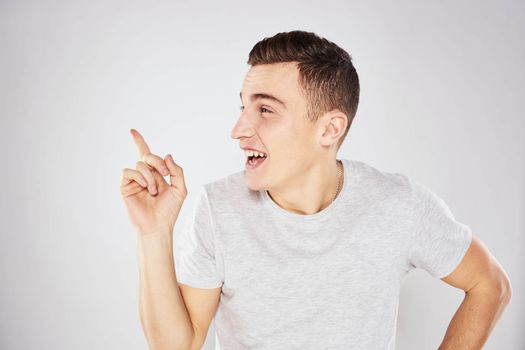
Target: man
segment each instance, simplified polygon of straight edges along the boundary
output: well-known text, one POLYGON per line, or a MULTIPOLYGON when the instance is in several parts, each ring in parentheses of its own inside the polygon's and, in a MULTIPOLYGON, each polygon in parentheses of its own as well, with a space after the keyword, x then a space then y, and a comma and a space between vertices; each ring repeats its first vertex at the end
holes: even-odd
MULTIPOLYGON (((231 133, 247 157, 245 169, 206 185, 199 192, 192 219, 183 232, 176 250, 173 270, 170 234, 175 220, 158 215, 170 224, 140 225, 143 235, 139 242, 141 261, 141 319, 150 345, 155 348, 200 349, 214 316, 221 349, 394 349, 399 292, 403 280, 411 269, 419 267, 447 283, 465 291, 465 298, 450 323, 440 349, 480 349, 510 300, 511 286, 505 271, 468 226, 456 221, 445 202, 429 189, 402 174, 381 171, 361 161, 336 158, 336 154, 348 131, 356 112, 359 99, 359 80, 348 53, 330 41, 308 32, 294 31, 275 35, 256 44, 250 53, 248 62, 251 66, 244 80, 241 93, 241 114, 231 133)), ((158 182, 159 212, 168 213, 161 204, 161 196, 175 187, 166 185, 159 174, 171 174, 172 185, 175 181, 185 190, 181 170, 170 157, 162 158, 152 155, 140 134, 133 132, 143 160, 133 175, 143 188, 158 182)))

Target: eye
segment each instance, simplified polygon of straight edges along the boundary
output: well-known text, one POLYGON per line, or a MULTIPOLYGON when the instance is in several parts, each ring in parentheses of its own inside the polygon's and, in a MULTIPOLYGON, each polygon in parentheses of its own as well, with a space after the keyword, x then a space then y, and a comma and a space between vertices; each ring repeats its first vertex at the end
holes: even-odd
POLYGON ((263 114, 264 112, 263 113, 262 110, 266 110, 268 114, 269 113, 273 113, 273 112, 264 107, 261 107, 261 111, 263 114))
MULTIPOLYGON (((264 113, 274 113, 268 109, 264 107, 261 107, 261 112, 264 113), (265 111, 267 112, 264 112, 265 111)), ((239 106, 240 111, 243 111, 245 107, 246 106, 240 105, 242 106, 239 106)))

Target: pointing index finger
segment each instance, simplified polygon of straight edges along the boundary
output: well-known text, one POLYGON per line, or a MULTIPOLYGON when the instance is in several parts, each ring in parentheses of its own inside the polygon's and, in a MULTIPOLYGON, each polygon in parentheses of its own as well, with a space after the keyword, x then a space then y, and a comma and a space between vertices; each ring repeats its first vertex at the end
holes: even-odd
POLYGON ((151 153, 149 148, 141 134, 135 129, 131 128, 130 131, 136 144, 138 148, 139 154, 139 159, 143 159, 143 156, 146 154, 151 153))

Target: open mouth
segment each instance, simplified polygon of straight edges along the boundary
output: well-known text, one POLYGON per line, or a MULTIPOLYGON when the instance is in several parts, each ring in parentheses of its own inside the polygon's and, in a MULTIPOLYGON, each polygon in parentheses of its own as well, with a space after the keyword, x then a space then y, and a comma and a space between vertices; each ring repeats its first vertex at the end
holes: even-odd
POLYGON ((248 156, 247 159, 246 163, 246 167, 250 169, 254 169, 258 167, 265 161, 267 157, 265 156, 248 156))

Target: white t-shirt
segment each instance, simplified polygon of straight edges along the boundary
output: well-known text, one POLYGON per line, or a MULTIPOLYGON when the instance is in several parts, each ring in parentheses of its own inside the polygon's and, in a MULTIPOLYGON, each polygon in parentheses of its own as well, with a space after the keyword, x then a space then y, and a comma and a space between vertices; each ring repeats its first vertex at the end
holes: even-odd
POLYGON ((403 174, 381 171, 361 161, 342 159, 344 170, 343 188, 334 201, 320 212, 310 215, 301 215, 284 210, 273 201, 265 190, 253 191, 246 186, 244 170, 204 185, 199 193, 192 217, 178 238, 175 253, 176 274, 178 282, 197 288, 222 288, 215 324, 221 350, 254 349, 394 349, 400 287, 407 273, 415 267, 423 268, 435 278, 445 277, 457 267, 469 247, 472 237, 470 227, 456 220, 444 201, 426 187, 403 174))

